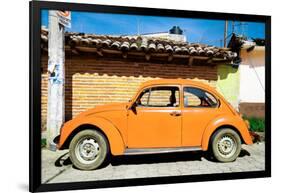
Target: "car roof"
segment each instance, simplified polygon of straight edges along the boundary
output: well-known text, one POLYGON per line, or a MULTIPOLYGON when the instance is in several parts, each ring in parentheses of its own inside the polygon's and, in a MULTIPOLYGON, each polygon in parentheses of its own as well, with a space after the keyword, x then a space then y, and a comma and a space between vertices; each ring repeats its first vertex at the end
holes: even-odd
POLYGON ((154 79, 156 80, 151 80, 144 82, 141 86, 141 87, 145 87, 153 85, 169 85, 173 84, 186 85, 190 85, 194 86, 203 87, 209 89, 213 89, 213 88, 206 84, 199 81, 192 80, 188 79, 154 79))

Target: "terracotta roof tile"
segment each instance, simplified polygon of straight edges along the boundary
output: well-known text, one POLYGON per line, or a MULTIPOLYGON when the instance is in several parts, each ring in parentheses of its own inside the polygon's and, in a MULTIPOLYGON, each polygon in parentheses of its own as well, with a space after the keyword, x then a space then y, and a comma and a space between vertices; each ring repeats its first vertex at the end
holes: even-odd
MULTIPOLYGON (((233 60, 237 55, 235 52, 233 52, 226 48, 220 48, 213 46, 195 43, 179 42, 157 38, 146 37, 140 36, 116 36, 98 35, 92 34, 74 33, 70 33, 66 32, 66 38, 65 42, 66 46, 70 46, 72 49, 77 47, 98 48, 123 51, 130 51, 160 53, 168 53, 184 55, 199 56, 209 57, 216 58, 220 58, 229 61, 233 60)), ((48 41, 48 30, 41 28, 41 38, 43 46, 47 47, 48 41)))

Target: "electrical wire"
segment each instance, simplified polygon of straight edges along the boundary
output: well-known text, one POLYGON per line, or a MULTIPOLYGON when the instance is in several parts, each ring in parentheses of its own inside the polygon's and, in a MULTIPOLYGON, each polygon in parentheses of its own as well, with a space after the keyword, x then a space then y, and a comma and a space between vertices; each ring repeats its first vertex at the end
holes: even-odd
POLYGON ((247 58, 249 60, 249 64, 253 69, 258 80, 260 85, 262 88, 265 94, 265 89, 262 83, 262 81, 257 72, 254 65, 253 66, 252 61, 250 57, 248 55, 247 58))

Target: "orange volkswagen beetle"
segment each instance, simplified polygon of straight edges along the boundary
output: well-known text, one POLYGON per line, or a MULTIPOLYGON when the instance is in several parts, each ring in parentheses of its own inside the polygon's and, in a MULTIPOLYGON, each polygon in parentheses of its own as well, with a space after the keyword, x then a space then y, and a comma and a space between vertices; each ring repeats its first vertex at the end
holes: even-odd
POLYGON ((78 168, 84 170, 90 170, 95 169, 101 165, 109 155, 151 154, 158 153, 192 151, 208 151, 212 152, 214 158, 222 162, 230 162, 235 160, 238 156, 241 150, 241 143, 252 144, 252 140, 248 130, 247 125, 233 107, 213 88, 200 82, 190 80, 178 79, 160 79, 146 82, 140 88, 134 97, 128 103, 120 103, 101 106, 85 111, 63 125, 57 145, 58 149, 65 149, 69 148, 70 158, 73 164, 78 168))

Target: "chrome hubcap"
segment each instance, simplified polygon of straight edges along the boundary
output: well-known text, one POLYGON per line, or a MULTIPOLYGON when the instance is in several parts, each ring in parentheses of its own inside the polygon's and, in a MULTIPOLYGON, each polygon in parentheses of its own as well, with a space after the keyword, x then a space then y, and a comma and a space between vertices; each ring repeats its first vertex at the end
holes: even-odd
POLYGON ((234 155, 236 151, 237 147, 237 144, 235 140, 232 136, 228 135, 226 135, 222 136, 218 141, 218 145, 217 143, 218 150, 221 156, 225 158, 228 158, 234 155))
POLYGON ((96 160, 100 153, 100 147, 96 140, 92 138, 82 138, 77 144, 75 150, 75 154, 76 156, 79 160, 81 162, 84 164, 90 164, 94 162, 96 160))

